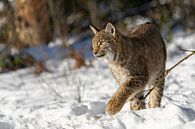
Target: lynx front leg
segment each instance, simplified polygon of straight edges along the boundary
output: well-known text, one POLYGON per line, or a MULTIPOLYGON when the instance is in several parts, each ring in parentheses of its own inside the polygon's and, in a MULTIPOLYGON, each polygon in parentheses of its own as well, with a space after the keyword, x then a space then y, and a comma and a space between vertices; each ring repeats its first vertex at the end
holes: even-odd
POLYGON ((146 82, 146 77, 144 76, 141 76, 137 77, 133 77, 131 78, 127 81, 122 84, 117 91, 113 96, 109 102, 108 103, 106 107, 106 112, 111 115, 113 115, 120 111, 123 106, 129 97, 130 96, 137 91, 145 86, 146 82))

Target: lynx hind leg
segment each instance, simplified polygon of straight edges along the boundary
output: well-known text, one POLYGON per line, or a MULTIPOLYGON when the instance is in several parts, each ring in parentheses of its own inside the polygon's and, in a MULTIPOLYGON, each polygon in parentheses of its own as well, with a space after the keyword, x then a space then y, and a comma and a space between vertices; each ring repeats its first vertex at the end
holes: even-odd
POLYGON ((130 100, 130 110, 136 111, 137 110, 141 110, 146 108, 144 98, 143 100, 144 96, 144 93, 140 92, 139 93, 133 96, 130 100))
POLYGON ((153 108, 160 107, 161 105, 161 101, 163 94, 165 80, 163 76, 164 74, 164 72, 162 73, 154 80, 152 84, 149 85, 149 88, 151 88, 155 87, 151 92, 149 96, 149 108, 153 108))

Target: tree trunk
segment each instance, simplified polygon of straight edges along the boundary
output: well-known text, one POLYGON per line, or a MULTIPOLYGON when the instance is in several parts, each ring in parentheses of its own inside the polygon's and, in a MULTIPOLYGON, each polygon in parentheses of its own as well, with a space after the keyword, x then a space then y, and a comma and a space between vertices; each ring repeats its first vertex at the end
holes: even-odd
POLYGON ((99 27, 100 25, 100 19, 98 13, 98 8, 96 2, 96 0, 88 0, 88 8, 90 16, 90 20, 93 25, 99 27))
POLYGON ((16 31, 18 35, 19 40, 24 44, 29 45, 31 46, 36 45, 43 43, 47 43, 52 40, 52 33, 51 26, 49 20, 49 15, 48 11, 46 7, 46 0, 16 0, 15 3, 15 10, 16 18, 15 22, 16 26, 16 31))
POLYGON ((18 47, 19 45, 19 41, 17 37, 16 28, 16 27, 13 21, 15 20, 14 10, 13 9, 10 4, 8 0, 3 0, 4 7, 3 10, 4 17, 6 17, 6 20, 4 29, 1 31, 5 31, 2 33, 4 33, 2 38, 4 39, 2 41, 7 43, 8 48, 14 47, 18 47))

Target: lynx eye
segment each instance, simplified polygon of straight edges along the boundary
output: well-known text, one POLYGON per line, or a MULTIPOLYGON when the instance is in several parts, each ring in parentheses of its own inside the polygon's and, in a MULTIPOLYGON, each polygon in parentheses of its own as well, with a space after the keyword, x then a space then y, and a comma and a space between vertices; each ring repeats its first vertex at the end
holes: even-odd
POLYGON ((103 45, 105 42, 99 42, 98 45, 99 46, 103 45))
POLYGON ((102 42, 98 42, 98 46, 102 45, 104 43, 102 42))

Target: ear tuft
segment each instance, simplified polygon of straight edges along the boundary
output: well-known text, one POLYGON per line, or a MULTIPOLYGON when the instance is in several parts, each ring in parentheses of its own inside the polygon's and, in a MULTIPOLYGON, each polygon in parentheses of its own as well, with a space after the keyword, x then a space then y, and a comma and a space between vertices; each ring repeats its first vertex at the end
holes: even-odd
POLYGON ((116 32, 116 30, 114 26, 110 23, 107 23, 105 30, 105 32, 106 32, 112 35, 113 36, 115 36, 116 32))
POLYGON ((89 25, 90 28, 93 32, 95 35, 99 30, 97 28, 91 25, 89 25))

